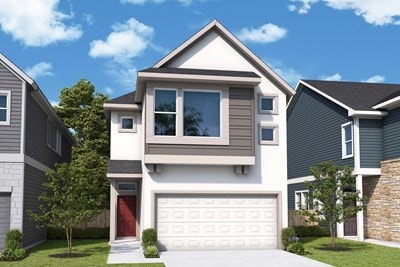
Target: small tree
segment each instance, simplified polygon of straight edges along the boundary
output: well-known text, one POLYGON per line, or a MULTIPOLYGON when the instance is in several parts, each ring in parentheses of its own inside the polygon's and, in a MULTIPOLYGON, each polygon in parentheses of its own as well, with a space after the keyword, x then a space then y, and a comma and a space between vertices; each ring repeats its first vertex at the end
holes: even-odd
POLYGON ((363 204, 359 205, 365 200, 360 195, 359 190, 354 190, 355 178, 352 174, 352 169, 348 166, 341 167, 329 161, 322 162, 310 168, 311 173, 315 178, 315 180, 311 182, 304 182, 310 191, 308 202, 318 207, 318 208, 311 212, 306 210, 302 211, 303 214, 309 216, 312 221, 324 221, 328 223, 329 227, 332 245, 334 249, 336 244, 334 228, 337 223, 342 223, 348 218, 356 216, 356 214, 364 208, 363 204))
POLYGON ((72 254, 72 230, 77 224, 89 221, 101 212, 106 195, 103 190, 102 179, 98 179, 106 171, 98 167, 107 165, 97 163, 105 160, 94 151, 92 152, 87 152, 77 156, 70 164, 64 163, 56 165, 56 170, 51 170, 46 173, 48 181, 43 184, 44 191, 39 198, 42 202, 39 208, 39 212, 28 211, 31 217, 43 227, 56 228, 64 229, 66 234, 69 254, 72 254))

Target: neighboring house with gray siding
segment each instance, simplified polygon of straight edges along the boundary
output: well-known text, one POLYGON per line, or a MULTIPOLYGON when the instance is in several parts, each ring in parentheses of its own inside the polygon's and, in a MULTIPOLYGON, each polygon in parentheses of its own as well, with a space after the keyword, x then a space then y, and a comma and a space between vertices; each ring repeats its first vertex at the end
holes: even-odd
POLYGON ((23 247, 30 247, 46 239, 46 229, 38 229, 33 221, 28 217, 27 210, 38 210, 39 202, 38 197, 42 192, 42 184, 46 181, 45 170, 54 168, 54 164, 58 162, 70 161, 73 138, 57 116, 53 109, 35 82, 8 59, 0 53, 0 215, 0 248, 3 247, 6 232, 11 229, 19 229, 23 234, 23 247))
POLYGON ((110 158, 107 175, 111 182, 110 209, 110 242, 127 238, 140 240, 143 229, 152 228, 157 229, 160 248, 169 250, 236 249, 275 249, 280 247, 280 230, 287 225, 286 104, 295 92, 292 88, 217 21, 213 21, 150 68, 137 72, 136 91, 108 101, 104 105, 110 125, 110 158))
POLYGON ((348 219, 345 223, 337 225, 337 233, 338 237, 355 236, 360 240, 371 238, 386 240, 400 241, 400 118, 400 84, 383 84, 369 83, 301 80, 297 86, 296 93, 287 107, 288 161, 288 210, 303 209, 308 192, 304 182, 313 180, 309 170, 311 166, 323 161, 331 161, 342 166, 347 165, 353 168, 356 179, 355 188, 368 198, 366 209, 362 212, 358 213, 357 217, 348 219))

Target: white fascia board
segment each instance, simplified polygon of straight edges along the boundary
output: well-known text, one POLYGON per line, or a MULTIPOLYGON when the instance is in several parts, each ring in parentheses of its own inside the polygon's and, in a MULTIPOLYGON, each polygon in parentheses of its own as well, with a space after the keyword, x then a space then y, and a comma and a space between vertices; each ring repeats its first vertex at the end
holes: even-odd
POLYGON ((400 96, 394 98, 378 104, 372 107, 374 109, 391 109, 396 107, 400 105, 400 96))
POLYGON ((206 156, 184 155, 150 155, 148 154, 144 156, 144 164, 167 164, 190 165, 255 165, 255 157, 253 156, 206 156))
POLYGON ((105 103, 103 104, 104 110, 135 110, 139 111, 142 109, 141 105, 135 104, 125 104, 109 103, 105 103))
POLYGON ((215 19, 190 38, 158 62, 152 68, 159 68, 167 62, 176 56, 185 49, 191 45, 210 30, 211 28, 216 27, 224 36, 226 38, 234 44, 238 50, 239 50, 251 60, 253 64, 257 65, 265 74, 279 84, 282 89, 284 89, 289 96, 293 96, 295 94, 295 90, 273 70, 259 58, 249 49, 235 36, 230 32, 221 24, 216 20, 215 19))
POLYGON ((304 177, 295 178, 291 179, 288 179, 287 182, 288 185, 293 184, 304 183, 306 181, 314 181, 315 179, 315 177, 313 176, 306 176, 304 177))
POLYGON ((108 173, 107 172, 106 177, 111 179, 124 178, 130 179, 131 178, 142 178, 142 174, 138 174, 124 173, 108 173))
POLYGON ((348 116, 351 117, 369 118, 376 117, 380 118, 387 115, 389 113, 385 111, 371 111, 353 110, 349 110, 348 112, 348 116))

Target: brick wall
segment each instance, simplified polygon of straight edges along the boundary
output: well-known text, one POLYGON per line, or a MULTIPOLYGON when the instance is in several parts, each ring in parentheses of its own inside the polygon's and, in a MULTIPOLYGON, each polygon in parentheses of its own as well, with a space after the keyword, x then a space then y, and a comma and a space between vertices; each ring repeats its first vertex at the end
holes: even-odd
POLYGON ((382 173, 380 177, 363 177, 363 194, 368 198, 367 207, 364 213, 365 235, 368 238, 400 242, 400 159, 392 159, 394 160, 383 161, 381 164, 381 169, 382 173))

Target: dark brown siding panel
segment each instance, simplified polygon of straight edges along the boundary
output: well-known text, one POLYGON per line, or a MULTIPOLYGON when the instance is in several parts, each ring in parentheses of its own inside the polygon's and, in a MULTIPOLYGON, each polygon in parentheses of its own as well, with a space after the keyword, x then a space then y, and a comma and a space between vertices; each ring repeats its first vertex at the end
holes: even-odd
POLYGON ((35 212, 39 212, 39 208, 40 202, 38 199, 39 195, 41 195, 43 191, 42 185, 47 179, 44 172, 37 169, 29 165, 25 164, 24 191, 24 196, 23 229, 23 245, 24 247, 32 245, 41 241, 45 240, 47 232, 46 229, 36 227, 36 223, 32 220, 30 218, 27 212, 29 209, 35 212))
POLYGON ((26 119, 26 134, 25 153, 29 156, 45 165, 49 167, 53 167, 56 162, 62 161, 61 157, 47 145, 47 122, 48 118, 47 114, 43 111, 39 105, 33 98, 31 94, 31 89, 27 92, 26 119))
POLYGON ((7 69, 0 63, 0 90, 11 91, 11 106, 10 121, 10 125, 0 125, 0 153, 20 153, 21 129, 21 117, 22 95, 22 81, 17 78, 14 74, 7 69))
POLYGON ((230 88, 229 97, 229 110, 230 144, 226 146, 216 145, 190 145, 168 144, 146 144, 145 149, 147 154, 172 155, 204 155, 227 156, 254 156, 254 131, 253 106, 254 92, 253 88, 230 88))

